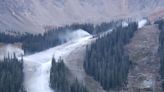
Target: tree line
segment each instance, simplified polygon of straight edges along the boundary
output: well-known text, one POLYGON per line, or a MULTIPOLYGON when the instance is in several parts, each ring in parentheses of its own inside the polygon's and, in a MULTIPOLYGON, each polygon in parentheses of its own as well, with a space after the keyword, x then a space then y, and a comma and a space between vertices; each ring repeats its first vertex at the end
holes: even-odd
POLYGON ((15 55, 14 56, 13 58, 4 58, 4 60, 1 60, 0 63, 0 92, 25 92, 23 85, 24 76, 23 71, 23 59, 20 61, 17 59, 15 55))
POLYGON ((61 44, 59 37, 58 39, 58 34, 57 30, 55 33, 55 31, 53 32, 49 31, 51 32, 46 32, 43 34, 33 34, 27 33, 19 35, 14 36, 14 35, 7 34, 4 32, 5 33, 0 33, 0 42, 7 43, 13 43, 18 42, 22 43, 22 47, 26 54, 27 53, 33 53, 41 51, 54 46, 61 44))
POLYGON ((130 65, 131 67, 131 62, 129 59, 128 54, 127 56, 124 52, 124 47, 129 41, 133 36, 134 33, 137 29, 137 23, 131 23, 127 26, 129 27, 124 27, 120 26, 116 28, 110 33, 104 36, 105 37, 100 37, 94 42, 89 46, 87 46, 86 54, 84 62, 84 68, 87 74, 91 76, 100 83, 105 90, 116 89, 126 85, 127 83, 127 78, 129 70, 130 65))
POLYGON ((50 87, 56 91, 57 92, 88 92, 87 88, 81 83, 76 79, 72 79, 71 76, 72 76, 69 70, 65 65, 62 59, 60 58, 57 63, 54 57, 52 60, 52 66, 50 70, 50 87))
POLYGON ((59 45, 63 43, 60 39, 61 34, 63 34, 69 31, 74 31, 78 29, 82 29, 86 31, 91 34, 95 34, 94 35, 99 33, 104 32, 118 25, 119 23, 120 25, 122 21, 112 22, 114 21, 107 23, 106 22, 99 24, 101 25, 96 25, 88 23, 84 24, 77 24, 67 25, 63 27, 59 27, 51 29, 50 29, 42 34, 34 34, 26 33, 22 34, 20 33, 16 33, 12 35, 8 34, 4 32, 1 32, 0 35, 0 42, 7 43, 13 43, 18 42, 22 43, 22 47, 26 54, 27 53, 33 53, 41 51, 49 48, 52 47, 59 45))
MULTIPOLYGON (((158 50, 160 59, 160 71, 161 79, 164 80, 164 20, 159 20, 154 23, 159 25, 158 26, 158 27, 160 31, 159 38, 159 46, 158 50)), ((163 80, 162 85, 163 91, 164 89, 164 82, 163 80)))

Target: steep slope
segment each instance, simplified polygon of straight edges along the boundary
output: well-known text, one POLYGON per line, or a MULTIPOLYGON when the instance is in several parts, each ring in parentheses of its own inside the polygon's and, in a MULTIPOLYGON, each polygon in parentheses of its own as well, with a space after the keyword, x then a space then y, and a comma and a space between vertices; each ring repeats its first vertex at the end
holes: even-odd
POLYGON ((26 32, 39 33, 44 31, 44 28, 54 27, 58 26, 62 26, 66 24, 79 23, 91 22, 92 23, 98 23, 115 19, 124 18, 128 16, 131 17, 135 18, 139 18, 144 16, 148 16, 150 14, 154 11, 158 10, 159 7, 162 7, 163 10, 164 2, 163 0, 0 0, 0 30, 5 31, 7 30, 16 31, 26 32))
POLYGON ((160 80, 159 71, 160 65, 159 58, 157 52, 158 54, 158 49, 159 43, 158 39, 159 35, 159 31, 156 25, 148 25, 150 26, 146 26, 136 32, 136 33, 129 44, 126 47, 126 49, 130 57, 130 58, 134 65, 133 66, 130 70, 130 72, 128 78, 128 84, 127 89, 128 87, 128 92, 162 92, 160 87, 160 80))
MULTIPOLYGON (((30 55, 24 56, 24 68, 25 78, 24 85, 27 92, 53 92, 53 91, 49 86, 49 78, 50 72, 51 62, 53 55, 57 60, 60 56, 61 57, 64 59, 64 62, 69 69, 70 69, 73 76, 77 78, 80 82, 84 82, 86 86, 89 90, 89 92, 105 92, 102 88, 98 82, 97 82, 91 77, 86 74, 83 68, 84 56, 85 56, 86 46, 90 44, 91 42, 95 40, 96 39, 91 37, 93 36, 83 30, 80 29, 76 31, 71 33, 72 34, 67 34, 67 36, 65 39, 69 40, 68 42, 63 44, 49 49, 41 52, 30 55)), ((10 45, 3 45, 5 46, 0 47, 0 50, 8 50, 4 53, 0 53, 0 58, 4 59, 3 58, 3 56, 8 56, 5 54, 10 52, 9 51, 11 52, 10 54, 14 53, 18 54, 24 51, 20 49, 19 48, 17 52, 17 47, 13 46, 15 45, 11 45, 13 47, 10 49, 10 45), (12 50, 12 52, 9 50, 13 49, 12 50)), ((20 55, 18 55, 18 56, 20 60, 20 55)))
MULTIPOLYGON (((86 73, 83 66, 85 54, 86 54, 86 45, 87 44, 83 45, 79 47, 75 48, 77 50, 73 50, 69 55, 65 57, 65 60, 68 62, 65 62, 68 67, 71 71, 74 76, 78 78, 78 80, 79 80, 85 83, 86 86, 89 91, 90 92, 107 92, 104 90, 103 89, 100 84, 91 77, 88 75, 86 73), (72 57, 74 58, 71 58, 72 57)), ((91 39, 87 45, 88 45, 92 42, 90 41, 94 41, 96 39, 92 39, 92 40, 91 39)))

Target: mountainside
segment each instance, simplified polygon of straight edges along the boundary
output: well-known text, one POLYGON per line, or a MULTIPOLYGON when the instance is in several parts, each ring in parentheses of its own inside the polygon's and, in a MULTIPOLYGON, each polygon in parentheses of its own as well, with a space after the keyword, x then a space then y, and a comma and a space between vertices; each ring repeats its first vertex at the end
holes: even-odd
MULTIPOLYGON (((113 23, 120 26, 112 27, 108 27, 108 31, 105 26, 98 27, 100 33, 93 34, 83 29, 77 29, 73 30, 63 29, 59 31, 54 30, 54 32, 48 31, 51 35, 47 35, 50 39, 45 38, 45 36, 41 36, 37 37, 37 35, 33 36, 25 36, 31 43, 27 42, 29 45, 28 49, 32 46, 40 47, 52 43, 48 40, 56 41, 52 38, 56 36, 59 37, 62 42, 61 44, 55 45, 53 47, 49 46, 44 49, 39 50, 35 52, 31 52, 27 49, 28 53, 21 47, 24 43, 24 41, 20 42, 17 40, 5 43, 5 39, 14 39, 15 36, 1 34, 2 37, 0 47, 0 51, 3 51, 0 54, 0 58, 3 63, 7 60, 11 60, 12 52, 15 59, 12 60, 17 60, 16 57, 23 62, 23 67, 19 70, 23 71, 23 76, 24 80, 22 80, 17 84, 24 83, 24 85, 18 90, 25 90, 25 92, 85 92, 162 92, 162 80, 160 77, 160 67, 162 64, 159 60, 158 50, 160 46, 159 39, 163 39, 162 35, 161 33, 159 37, 159 30, 156 24, 149 24, 147 20, 143 19, 137 23, 135 22, 127 23, 129 22, 122 22, 118 24, 113 23), (58 66, 62 61, 68 71, 63 70, 62 66, 58 66), (82 86, 78 86, 74 85, 74 79, 78 81, 82 86), (77 90, 80 88, 86 89, 88 91, 81 90, 77 90), (41 40, 41 45, 36 42, 41 40), (3 57, 9 57, 7 58, 3 60, 3 57), (58 67, 57 69, 53 68, 54 67, 58 67), (70 89, 74 89, 75 87, 75 91, 70 89), (40 39, 44 38, 44 40, 40 39), (57 59, 55 60, 51 58, 57 59)), ((10 85, 15 85, 8 82, 14 77, 2 77, 13 75, 12 73, 5 72, 1 73, 0 80, 1 78, 0 84, 3 84, 4 79, 7 86, 0 86, 0 90, 5 90, 4 92, 11 92, 6 90, 10 90, 10 85)), ((4 70, 6 66, 1 66, 0 68, 4 70)), ((18 80, 12 80, 13 83, 18 80)), ((13 62, 7 62, 10 64, 13 62)), ((17 70, 16 68, 11 70, 17 70)), ((89 28, 91 30, 93 29, 89 28)))
POLYGON ((0 0, 0 30, 3 31, 7 31, 5 30, 11 31, 30 32, 35 33, 39 33, 50 27, 63 26, 61 25, 76 23, 87 23, 85 22, 98 23, 108 21, 120 18, 131 17, 140 18, 146 16, 150 16, 148 15, 159 9, 163 9, 164 4, 164 0, 0 0))
POLYGON ((137 92, 137 90, 140 90, 140 92, 145 92, 146 90, 150 90, 147 92, 162 92, 161 87, 160 72, 160 63, 158 54, 159 40, 159 30, 157 26, 158 25, 148 25, 137 31, 131 41, 126 47, 126 51, 128 52, 130 59, 134 64, 132 68, 130 70, 128 78, 128 84, 127 89, 128 87, 128 92, 137 92))
POLYGON ((164 92, 164 16, 164 0, 0 0, 0 92, 76 92, 164 92))

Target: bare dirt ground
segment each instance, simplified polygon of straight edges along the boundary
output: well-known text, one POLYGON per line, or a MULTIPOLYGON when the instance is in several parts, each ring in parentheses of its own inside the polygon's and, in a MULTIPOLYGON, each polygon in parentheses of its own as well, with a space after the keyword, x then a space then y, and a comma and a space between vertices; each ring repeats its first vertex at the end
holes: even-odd
POLYGON ((126 50, 129 55, 130 59, 134 64, 132 68, 130 70, 128 77, 128 84, 127 86, 128 92, 162 92, 161 89, 159 72, 160 64, 158 56, 158 52, 159 40, 158 42, 159 35, 159 31, 156 25, 148 25, 150 26, 145 26, 145 27, 137 31, 134 36, 131 40, 131 42, 126 46, 126 50))
POLYGON ((104 91, 100 84, 91 77, 85 73, 85 71, 83 67, 84 59, 86 49, 86 45, 88 44, 84 45, 80 47, 76 48, 76 50, 72 51, 65 59, 68 61, 66 62, 65 62, 69 69, 70 69, 74 76, 75 77, 82 82, 83 82, 89 91, 90 92, 105 92, 105 89, 104 91))
POLYGON ((157 9, 152 13, 148 16, 148 19, 151 20, 149 21, 153 23, 154 22, 160 18, 164 18, 164 9, 162 8, 158 8, 160 9, 157 9))

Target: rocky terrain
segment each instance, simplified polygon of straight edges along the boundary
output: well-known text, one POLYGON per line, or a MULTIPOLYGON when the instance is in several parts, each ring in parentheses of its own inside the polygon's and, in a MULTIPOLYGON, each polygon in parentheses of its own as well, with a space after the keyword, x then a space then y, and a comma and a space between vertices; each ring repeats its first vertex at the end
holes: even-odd
POLYGON ((160 86, 161 88, 160 79, 159 70, 160 64, 158 55, 158 51, 159 41, 158 42, 159 35, 159 31, 157 26, 155 25, 148 25, 150 26, 145 26, 145 27, 137 31, 134 36, 131 40, 131 42, 126 46, 126 50, 128 53, 132 62, 133 62, 133 66, 130 70, 130 72, 128 78, 128 84, 127 89, 128 87, 128 92, 162 92, 160 86))
POLYGON ((135 19, 139 19, 143 17, 151 15, 153 18, 157 16, 156 13, 158 14, 163 10, 164 2, 163 0, 0 0, 0 30, 3 31, 15 31, 26 32, 39 33, 44 31, 50 28, 58 26, 62 26, 67 24, 78 23, 86 23, 90 22, 95 24, 107 21, 109 21, 122 18, 131 17, 135 19))

